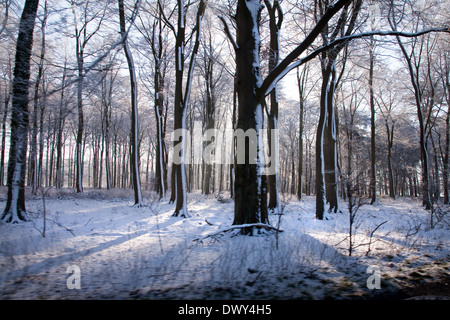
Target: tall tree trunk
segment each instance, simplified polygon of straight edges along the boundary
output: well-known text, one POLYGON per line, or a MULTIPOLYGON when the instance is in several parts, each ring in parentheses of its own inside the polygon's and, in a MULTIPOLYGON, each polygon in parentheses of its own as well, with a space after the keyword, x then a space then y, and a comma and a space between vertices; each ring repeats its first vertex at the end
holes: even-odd
POLYGON ((394 175, 392 163, 392 154, 394 131, 394 123, 391 128, 390 130, 389 127, 386 122, 386 126, 388 141, 388 153, 387 158, 388 164, 389 194, 391 198, 396 199, 396 193, 395 188, 394 175))
POLYGON ((2 138, 1 142, 0 161, 0 186, 4 185, 5 163, 5 159, 6 137, 6 125, 8 113, 9 106, 12 94, 12 93, 9 89, 5 89, 4 106, 3 114, 2 119, 2 138))
POLYGON ((378 203, 377 196, 377 190, 376 167, 376 142, 375 113, 375 106, 373 85, 374 63, 374 41, 373 37, 370 37, 369 60, 369 94, 371 114, 371 177, 370 181, 371 203, 372 205, 378 203))
MULTIPOLYGON (((443 157, 443 177, 444 197, 444 204, 449 204, 449 165, 450 143, 450 103, 447 102, 448 106, 447 107, 446 123, 445 140, 445 153, 443 157)), ((447 87, 450 88, 450 81, 447 79, 447 87)), ((447 94, 450 94, 450 90, 447 90, 447 94)), ((447 76, 448 78, 448 76, 449 72, 447 72, 447 76)))
MULTIPOLYGON (((334 105, 334 93, 336 85, 339 80, 336 77, 336 62, 338 54, 347 44, 342 43, 321 54, 322 76, 323 76, 321 94, 319 123, 317 132, 316 143, 316 187, 317 191, 316 198, 316 218, 323 219, 326 204, 325 201, 330 204, 329 211, 339 211, 338 192, 337 140, 337 132, 334 105)), ((324 45, 336 39, 337 36, 347 36, 351 35, 355 27, 356 21, 362 5, 362 0, 353 1, 342 3, 344 8, 341 12, 338 22, 333 28, 326 22, 321 32, 324 45)), ((315 9, 316 13, 320 13, 321 20, 332 7, 338 5, 339 1, 332 5, 327 1, 317 1, 315 9)))
POLYGON ((397 37, 397 40, 407 63, 412 85, 413 86, 418 118, 419 122, 419 130, 421 158, 422 168, 422 203, 426 210, 431 209, 431 200, 429 168, 428 150, 427 145, 425 127, 425 121, 422 108, 422 100, 419 85, 416 78, 411 59, 407 53, 405 48, 402 43, 399 37, 397 37))
POLYGON ((325 92, 321 93, 325 95, 321 102, 326 104, 327 115, 324 134, 324 164, 325 172, 326 194, 326 199, 329 206, 329 212, 338 212, 339 208, 338 195, 338 177, 337 154, 337 133, 334 100, 334 96, 336 84, 336 74, 335 63, 331 62, 329 70, 325 70, 325 74, 330 73, 324 78, 330 77, 325 81, 329 81, 325 92))
POLYGON ((449 204, 450 200, 449 193, 449 172, 450 136, 450 70, 449 58, 447 54, 444 58, 443 76, 441 78, 444 90, 444 94, 445 100, 447 104, 447 113, 445 123, 446 123, 445 136, 445 145, 443 159, 443 171, 442 175, 444 192, 444 204, 449 204))
POLYGON ((163 56, 164 52, 163 45, 162 32, 161 11, 158 11, 159 19, 153 27, 153 35, 151 43, 152 51, 155 60, 154 81, 154 87, 155 95, 154 99, 155 103, 154 107, 156 124, 156 155, 155 184, 154 188, 159 195, 160 199, 166 199, 167 181, 167 172, 165 134, 165 125, 164 120, 167 113, 164 107, 164 89, 163 56), (156 30, 158 30, 158 35, 155 34, 156 30))
POLYGON ((325 164, 324 153, 325 151, 324 140, 326 124, 326 120, 328 113, 328 104, 327 93, 329 89, 329 83, 331 80, 331 68, 328 68, 322 71, 322 82, 320 106, 320 111, 316 137, 316 213, 315 217, 320 220, 323 220, 326 208, 325 164))
POLYGON ((84 63, 83 51, 80 47, 80 40, 78 34, 76 39, 77 45, 77 53, 76 51, 77 59, 78 74, 77 89, 77 100, 78 122, 77 132, 76 136, 75 167, 75 182, 76 192, 79 193, 83 192, 83 147, 84 125, 83 102, 83 83, 84 77, 83 73, 84 63))
MULTIPOLYGON (((235 214, 233 224, 268 223, 268 215, 266 185, 265 177, 262 173, 262 168, 260 156, 260 142, 259 135, 263 125, 263 117, 262 104, 256 95, 256 89, 262 84, 259 55, 260 45, 259 31, 260 13, 262 8, 258 0, 239 0, 236 17, 237 31, 236 71, 237 75, 238 101, 238 112, 237 129, 247 133, 247 130, 256 131, 256 135, 251 133, 245 143, 237 146, 237 158, 245 158, 243 162, 238 160, 235 170, 235 214), (248 159, 253 157, 251 149, 256 147, 256 159, 248 159)), ((252 232, 253 228, 245 228, 241 231, 245 234, 252 232)))
MULTIPOLYGON (((269 202, 268 209, 273 212, 280 213, 280 206, 278 184, 279 177, 278 172, 278 165, 277 156, 278 148, 277 144, 278 140, 278 110, 279 106, 278 97, 278 90, 276 84, 270 94, 270 112, 268 116, 268 123, 269 127, 268 136, 268 145, 271 155, 271 159, 273 159, 275 163, 270 165, 274 166, 274 173, 267 176, 267 182, 269 194, 269 202), (276 145, 271 145, 273 140, 276 145), (275 134, 275 138, 271 136, 275 134)), ((264 0, 265 4, 269 12, 270 39, 269 58, 269 72, 273 70, 277 65, 279 61, 280 52, 279 47, 279 35, 283 20, 283 13, 278 0, 274 0, 273 5, 271 4, 269 0, 264 0)))
POLYGON ((41 25, 41 50, 39 60, 37 77, 35 83, 34 88, 34 92, 33 105, 34 103, 33 122, 32 135, 30 161, 29 167, 30 173, 30 178, 32 189, 32 193, 36 194, 38 186, 40 188, 39 173, 39 169, 37 155, 37 145, 38 123, 38 114, 41 108, 46 106, 40 106, 42 103, 39 98, 40 91, 40 87, 44 71, 44 65, 45 51, 46 39, 45 30, 47 19, 47 1, 45 1, 44 10, 44 16, 41 25))
POLYGON ((304 158, 303 154, 304 148, 303 138, 304 134, 304 116, 305 112, 306 92, 305 94, 306 86, 306 81, 309 72, 306 66, 300 74, 300 68, 297 69, 297 82, 299 93, 299 102, 300 106, 299 119, 299 139, 298 162, 298 175, 297 198, 298 200, 302 200, 303 189, 303 170, 304 158))
POLYGON ((142 205, 142 200, 141 185, 139 167, 139 157, 138 134, 138 116, 137 93, 137 82, 133 58, 127 41, 125 25, 125 16, 123 0, 118 0, 120 24, 120 32, 121 36, 126 38, 123 41, 123 47, 127 62, 130 75, 131 95, 131 138, 130 145, 131 149, 130 160, 132 172, 132 180, 134 192, 135 204, 139 206, 142 205))
POLYGON ((25 181, 29 115, 28 112, 28 99, 30 75, 30 63, 33 41, 33 35, 35 20, 39 2, 38 0, 26 0, 19 24, 19 32, 17 40, 12 97, 10 146, 8 168, 7 183, 8 187, 6 207, 2 215, 1 220, 7 222, 17 223, 21 220, 25 220, 25 181))
POLYGON ((183 0, 178 0, 178 27, 176 35, 175 52, 175 85, 174 108, 174 130, 182 130, 183 132, 179 138, 182 140, 174 141, 174 148, 176 145, 180 146, 180 153, 175 156, 179 156, 179 163, 173 162, 172 169, 172 187, 171 202, 176 202, 176 208, 174 213, 175 217, 180 215, 186 217, 188 216, 186 206, 186 180, 184 155, 186 140, 185 134, 186 124, 186 113, 185 106, 183 103, 183 77, 184 69, 185 37, 185 5, 183 0))
POLYGON ((57 153, 56 170, 56 188, 58 189, 62 188, 63 184, 63 141, 63 134, 65 115, 65 108, 67 105, 65 101, 65 82, 67 70, 67 66, 65 62, 62 76, 60 98, 59 113, 57 125, 57 141, 56 145, 57 145, 56 149, 57 153))
MULTIPOLYGON (((209 41, 208 53, 205 49, 204 60, 204 66, 203 74, 205 82, 206 94, 204 113, 204 131, 211 130, 215 128, 215 98, 214 71, 214 62, 213 49, 210 36, 209 41)), ((203 166, 204 167, 203 184, 202 192, 206 195, 211 194, 214 185, 212 175, 213 170, 213 166, 212 161, 204 161, 203 166)), ((215 149, 210 152, 214 153, 215 149)), ((206 144, 202 147, 206 148, 206 144)), ((215 137, 215 138, 217 142, 217 137, 215 137)), ((215 156, 212 153, 211 156, 215 156)))
MULTIPOLYGON (((431 209, 430 181, 429 170, 429 164, 427 142, 425 128, 425 121, 423 113, 421 92, 417 76, 412 60, 412 55, 414 52, 410 55, 407 51, 399 36, 396 36, 397 42, 405 59, 408 69, 412 86, 413 88, 417 111, 417 115, 419 124, 419 142, 421 154, 422 176, 422 203, 426 210, 431 209)), ((397 23, 393 6, 395 5, 391 2, 389 21, 391 27, 395 32, 397 29, 397 23)))
POLYGON ((172 169, 175 175, 174 180, 176 188, 172 187, 172 198, 175 190, 176 201, 176 206, 174 216, 188 217, 187 206, 187 188, 185 166, 185 160, 187 143, 186 128, 187 111, 188 107, 192 83, 193 72, 200 43, 202 20, 206 7, 206 0, 201 0, 198 7, 195 26, 193 32, 195 32, 195 42, 190 57, 189 69, 187 73, 184 93, 183 90, 184 68, 185 50, 185 23, 186 21, 184 0, 178 0, 178 28, 176 33, 175 56, 175 66, 176 70, 175 77, 175 85, 174 130, 180 130, 178 140, 174 141, 174 148, 179 152, 176 157, 179 162, 178 164, 174 163, 172 169))

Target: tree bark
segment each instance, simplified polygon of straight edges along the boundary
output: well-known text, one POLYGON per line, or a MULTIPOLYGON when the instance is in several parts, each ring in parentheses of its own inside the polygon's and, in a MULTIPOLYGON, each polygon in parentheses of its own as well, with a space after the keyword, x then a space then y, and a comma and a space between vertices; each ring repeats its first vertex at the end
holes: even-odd
POLYGON ((59 113, 57 125, 57 141, 56 145, 57 145, 56 149, 57 153, 56 170, 56 188, 58 189, 62 188, 63 184, 63 151, 62 153, 63 145, 63 134, 65 115, 64 116, 66 104, 65 99, 65 83, 67 70, 67 66, 65 62, 62 78, 61 85, 61 92, 59 109, 59 113))
POLYGON ((1 142, 0 161, 0 186, 4 186, 5 166, 5 158, 6 136, 6 129, 8 112, 9 106, 11 99, 12 93, 11 88, 7 88, 6 90, 5 88, 4 107, 2 119, 2 138, 1 142))
POLYGON ((132 173, 132 179, 134 194, 135 205, 141 206, 143 200, 142 198, 139 165, 139 156, 138 133, 138 111, 137 88, 137 81, 133 57, 130 49, 128 45, 128 41, 125 35, 126 31, 125 24, 125 14, 123 0, 118 0, 120 24, 120 33, 122 37, 125 37, 123 41, 123 47, 127 62, 130 76, 131 94, 131 135, 130 144, 131 150, 130 154, 131 158, 130 161, 132 173))
MULTIPOLYGON (((262 172, 261 160, 259 156, 261 146, 258 137, 258 132, 262 127, 263 119, 262 104, 256 95, 256 89, 262 84, 259 55, 260 46, 259 31, 260 14, 262 8, 258 0, 239 0, 236 17, 237 32, 236 69, 237 75, 238 109, 237 129, 242 131, 253 130, 257 132, 256 136, 251 134, 246 140, 243 148, 238 146, 236 151, 238 160, 243 154, 245 161, 237 161, 235 169, 235 214, 233 224, 236 225, 258 223, 268 223, 266 180, 262 172), (256 147, 256 159, 250 159, 250 148, 256 147)), ((253 228, 243 228, 241 233, 248 234, 253 232, 253 228)))
POLYGON ((10 146, 8 168, 7 181, 8 189, 6 206, 2 216, 1 220, 7 222, 17 223, 21 220, 25 220, 25 184, 26 162, 29 117, 28 108, 28 99, 30 76, 30 63, 33 41, 33 33, 39 0, 26 0, 19 24, 19 32, 17 40, 12 97, 10 146))
POLYGON ((297 81, 299 93, 299 102, 300 106, 299 119, 299 139, 298 162, 298 175, 297 198, 298 200, 302 200, 303 188, 303 174, 304 154, 303 156, 304 146, 303 140, 304 132, 304 120, 305 108, 306 96, 305 92, 306 88, 306 80, 308 76, 309 72, 308 68, 305 67, 301 74, 299 69, 297 69, 297 81))
POLYGON ((329 212, 338 212, 339 208, 338 193, 338 177, 337 154, 337 133, 335 111, 334 100, 334 96, 336 84, 336 71, 334 62, 331 64, 329 69, 324 71, 324 81, 328 82, 328 86, 325 88, 325 92, 320 93, 325 96, 321 99, 321 103, 326 103, 326 107, 321 107, 321 110, 325 111, 326 109, 327 114, 324 135, 324 159, 326 200, 329 205, 329 212))
MULTIPOLYGON (((268 123, 269 127, 268 136, 268 146, 271 154, 271 158, 275 161, 274 165, 274 173, 267 176, 267 185, 269 193, 269 202, 268 209, 272 212, 280 213, 279 202, 278 179, 279 181, 277 155, 274 154, 278 151, 277 141, 278 143, 278 111, 279 107, 277 86, 275 85, 270 94, 270 111, 268 117, 268 123), (273 140, 276 145, 271 145, 273 140), (273 134, 275 137, 271 138, 273 134)), ((279 1, 275 0, 272 5, 269 0, 265 0, 265 5, 269 12, 270 39, 269 58, 269 72, 273 70, 277 65, 279 61, 280 52, 279 45, 279 35, 283 20, 283 13, 279 1)))
POLYGON ((449 204, 449 172, 450 136, 450 102, 449 104, 450 98, 450 71, 446 68, 448 68, 446 63, 445 72, 445 81, 443 78, 444 89, 447 102, 447 113, 445 123, 446 121, 445 140, 445 153, 443 157, 443 176, 444 198, 444 204, 449 204))
POLYGON ((174 126, 174 130, 180 130, 181 134, 178 141, 174 141, 174 148, 180 151, 176 156, 180 163, 173 163, 172 171, 174 176, 173 180, 171 201, 175 194, 176 206, 174 216, 188 217, 187 206, 187 190, 185 166, 185 155, 187 139, 186 132, 186 119, 192 81, 193 72, 200 43, 202 19, 206 8, 206 0, 201 0, 198 7, 196 20, 196 24, 193 31, 196 33, 194 45, 191 53, 189 67, 184 88, 183 89, 184 71, 185 49, 185 23, 186 21, 184 0, 178 0, 178 27, 176 33, 175 56, 175 66, 176 70, 175 77, 174 126))
POLYGON ((326 92, 328 91, 330 78, 331 78, 331 69, 326 69, 322 71, 322 86, 321 91, 320 112, 316 138, 316 213, 315 215, 316 219, 323 220, 326 207, 325 171, 324 146, 324 139, 326 123, 326 119, 328 112, 327 96, 326 92))
POLYGON ((377 190, 376 167, 376 139, 375 116, 375 109, 374 92, 373 85, 374 63, 374 45, 375 45, 373 37, 370 38, 369 59, 369 94, 371 114, 371 177, 370 181, 371 203, 372 205, 378 203, 377 196, 377 190))
POLYGON ((428 151, 426 137, 424 115, 423 117, 422 102, 421 95, 419 85, 416 79, 414 70, 411 59, 407 53, 406 50, 399 37, 397 37, 397 40, 407 63, 412 85, 413 86, 418 118, 419 124, 419 141, 421 153, 422 171, 422 203, 426 210, 431 209, 431 201, 429 167, 428 151))
POLYGON ((38 116, 40 109, 45 106, 39 106, 42 102, 39 97, 40 91, 40 87, 43 76, 44 70, 44 63, 45 53, 46 37, 45 30, 47 19, 47 1, 45 1, 44 10, 44 16, 41 25, 41 50, 39 59, 37 77, 34 86, 34 94, 33 103, 34 107, 33 116, 33 123, 31 143, 30 162, 29 166, 30 176, 30 181, 32 188, 32 193, 35 194, 37 193, 37 188, 40 187, 40 180, 38 176, 40 174, 39 169, 37 155, 37 145, 38 123, 38 116))
POLYGON ((76 32, 76 53, 78 73, 77 90, 77 101, 78 123, 77 131, 76 135, 75 168, 75 182, 76 192, 79 193, 83 192, 83 150, 82 150, 84 130, 83 98, 83 87, 84 77, 83 72, 84 64, 83 49, 80 42, 80 35, 77 29, 76 32))
POLYGON ((167 113, 164 107, 164 84, 163 61, 163 57, 164 51, 163 47, 162 32, 161 11, 158 12, 159 20, 153 26, 153 36, 151 41, 152 53, 155 59, 154 84, 155 95, 154 100, 155 104, 154 106, 156 125, 157 123, 156 132, 157 136, 156 143, 156 155, 155 184, 154 189, 159 195, 160 199, 166 199, 167 181, 167 160, 165 137, 165 118, 167 113), (158 30, 158 34, 156 35, 156 30, 158 30))
MULTIPOLYGON (((206 89, 204 105, 204 131, 214 129, 215 125, 216 92, 215 91, 217 82, 214 79, 214 67, 215 63, 214 51, 210 35, 208 47, 205 51, 203 65, 203 75, 206 89)), ((202 191, 205 195, 209 195, 211 193, 214 186, 212 177, 213 167, 212 161, 208 161, 208 163, 203 162, 203 184, 202 191)), ((204 149, 208 143, 204 143, 204 149)), ((217 141, 217 137, 213 138, 217 141)), ((204 44, 205 48, 206 44, 204 44)))

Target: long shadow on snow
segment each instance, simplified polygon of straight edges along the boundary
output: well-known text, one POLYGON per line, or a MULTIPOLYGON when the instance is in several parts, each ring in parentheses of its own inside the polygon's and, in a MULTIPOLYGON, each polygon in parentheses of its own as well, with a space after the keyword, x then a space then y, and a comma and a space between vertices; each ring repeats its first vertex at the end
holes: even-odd
MULTIPOLYGON (((86 249, 79 251, 63 254, 40 261, 31 265, 27 265, 19 269, 2 274, 1 278, 4 280, 9 281, 18 277, 22 277, 34 274, 40 274, 51 268, 75 261, 75 260, 107 249, 115 246, 120 245, 153 231, 157 230, 158 226, 154 226, 144 230, 139 230, 132 233, 128 233, 118 237, 115 239, 102 243, 95 247, 86 249)), ((161 224, 160 222, 159 228, 166 227, 177 222, 177 219, 169 219, 161 224)))
MULTIPOLYGON (((161 281, 162 287, 154 287, 147 291, 139 294, 134 298, 167 299, 192 298, 196 299, 249 298, 264 299, 283 296, 285 300, 290 298, 286 296, 286 289, 294 291, 288 286, 292 284, 292 279, 307 278, 311 279, 319 286, 324 286, 324 279, 328 279, 330 284, 335 284, 331 278, 344 277, 361 287, 365 286, 369 274, 365 275, 368 265, 356 257, 348 257, 333 247, 307 234, 301 234, 300 237, 291 236, 287 241, 300 241, 301 252, 306 258, 295 267, 296 271, 291 270, 282 275, 282 267, 274 270, 257 270, 247 269, 250 265, 240 265, 241 270, 236 270, 239 274, 236 278, 219 281, 211 279, 176 284, 172 283, 161 281), (273 290, 265 296, 248 296, 248 288, 243 288, 252 282, 253 289, 268 285, 273 290), (285 285, 280 285, 280 282, 285 282, 285 285), (273 291, 279 288, 279 292, 273 291)), ((231 251, 240 247, 231 241, 230 245, 231 251)), ((214 251, 215 243, 207 245, 208 249, 214 251)), ((191 247, 192 251, 189 255, 196 255, 195 247, 191 247)), ((176 252, 180 248, 174 248, 170 251, 176 252)), ((234 258, 239 259, 238 253, 234 258)), ((212 268, 213 263, 207 264, 212 268)))

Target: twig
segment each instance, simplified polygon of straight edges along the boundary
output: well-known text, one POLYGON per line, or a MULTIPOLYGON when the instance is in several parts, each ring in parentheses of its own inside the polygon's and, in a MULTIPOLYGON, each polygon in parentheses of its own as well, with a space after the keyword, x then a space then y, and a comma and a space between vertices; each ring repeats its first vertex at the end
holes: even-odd
POLYGON ((370 251, 371 251, 370 247, 372 243, 372 239, 373 235, 379 227, 380 227, 384 224, 387 223, 387 220, 383 222, 377 226, 376 227, 370 234, 368 246, 368 249, 366 253, 366 255, 367 257, 370 251))
POLYGON ((45 219, 47 220, 66 230, 67 231, 69 231, 74 237, 75 235, 72 229, 70 229, 64 226, 58 222, 48 218, 45 219))

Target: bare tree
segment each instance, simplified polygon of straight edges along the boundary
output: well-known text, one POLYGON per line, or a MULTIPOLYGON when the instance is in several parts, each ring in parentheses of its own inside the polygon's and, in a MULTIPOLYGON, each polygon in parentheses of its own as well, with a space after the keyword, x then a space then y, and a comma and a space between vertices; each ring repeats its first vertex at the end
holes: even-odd
MULTIPOLYGON (((272 158, 276 162, 273 164, 275 167, 274 172, 275 173, 267 176, 267 184, 269 195, 269 200, 268 209, 275 212, 280 213, 280 204, 278 188, 278 168, 277 157, 272 155, 277 151, 277 145, 278 137, 276 136, 272 138, 272 135, 278 135, 278 121, 279 107, 277 86, 276 85, 270 94, 270 110, 268 113, 268 124, 269 128, 268 135, 268 145, 272 158), (276 145, 271 145, 273 140, 276 145)), ((269 46, 269 72, 273 70, 279 62, 280 58, 280 34, 283 21, 283 13, 280 2, 278 0, 274 0, 272 4, 269 0, 265 0, 264 2, 269 14, 270 45, 269 46)))
MULTIPOLYGON (((137 82, 135 68, 132 54, 127 41, 125 21, 125 12, 123 0, 118 0, 120 23, 120 33, 123 38, 124 36, 123 45, 130 75, 131 95, 131 139, 130 143, 131 147, 131 157, 132 179, 135 201, 135 205, 140 206, 143 200, 142 198, 140 178, 139 167, 138 132, 138 111, 137 82)), ((135 10, 138 10, 140 4, 139 0, 135 5, 135 10)))
POLYGON ((96 10, 92 9, 92 3, 88 0, 80 4, 72 0, 69 1, 73 12, 74 20, 74 27, 76 50, 77 69, 78 73, 77 86, 77 100, 78 122, 78 126, 76 138, 76 165, 75 180, 77 193, 83 192, 83 141, 84 135, 83 92, 83 84, 86 70, 85 69, 85 51, 89 42, 93 39, 94 35, 98 33, 106 15, 107 4, 103 7, 96 10), (97 24, 91 29, 92 22, 97 22, 97 24), (78 16, 77 11, 79 8, 81 12, 81 16, 78 16))
POLYGON ((387 140, 387 164, 388 170, 389 192, 389 196, 395 199, 396 195, 394 177, 394 173, 392 161, 392 153, 394 140, 394 136, 396 120, 393 115, 393 108, 395 103, 394 98, 392 90, 386 90, 386 91, 382 88, 378 94, 374 99, 383 117, 386 130, 387 140))
POLYGON ((11 119, 11 131, 7 181, 8 189, 6 206, 1 219, 3 221, 17 223, 21 220, 25 220, 25 180, 29 117, 28 112, 28 99, 30 75, 30 63, 33 41, 33 34, 39 1, 37 0, 28 0, 25 2, 19 26, 19 32, 16 45, 16 53, 12 94, 11 119))
POLYGON ((445 101, 447 104, 447 112, 445 122, 445 148, 443 156, 443 176, 444 198, 444 204, 448 204, 450 202, 449 195, 449 181, 450 147, 450 58, 449 54, 444 52, 440 57, 439 62, 441 66, 440 70, 441 72, 440 76, 442 83, 443 90, 445 101))
MULTIPOLYGON (((335 90, 338 80, 336 66, 337 59, 340 52, 347 44, 343 43, 339 45, 334 46, 320 55, 320 59, 322 71, 321 106, 321 112, 318 129, 316 144, 316 186, 318 194, 324 191, 326 200, 329 204, 329 211, 337 212, 339 208, 338 201, 338 178, 337 155, 337 134, 334 101, 334 96, 335 90), (325 183, 325 189, 321 184, 325 183)), ((321 33, 323 45, 333 42, 338 36, 348 36, 352 34, 355 28, 357 19, 361 9, 362 4, 362 0, 356 0, 345 5, 335 26, 327 25, 323 28, 321 33)), ((322 220, 325 207, 323 201, 324 197, 317 197, 316 217, 322 220)), ((319 18, 329 5, 329 1, 318 1, 316 5, 317 10, 316 14, 319 18)))
MULTIPOLYGON (((270 71, 266 78, 262 79, 259 55, 260 45, 259 29, 262 6, 258 0, 249 1, 239 0, 237 4, 236 14, 234 20, 236 24, 236 42, 233 38, 226 23, 224 29, 235 50, 236 56, 236 78, 238 97, 238 111, 237 128, 246 131, 250 129, 257 132, 263 127, 263 117, 262 106, 266 96, 271 93, 279 80, 291 70, 306 62, 307 60, 295 61, 300 55, 308 49, 332 17, 352 1, 346 0, 341 0, 327 7, 322 16, 304 40, 270 71)), ((235 169, 235 216, 233 224, 268 223, 265 176, 263 174, 263 168, 259 154, 262 147, 258 138, 249 138, 245 144, 245 148, 236 151, 248 154, 250 145, 256 146, 257 154, 255 164, 246 159, 244 163, 237 163, 235 169)), ((247 234, 252 232, 253 227, 243 228, 242 232, 247 234)))
POLYGON ((32 193, 35 194, 37 193, 37 188, 40 187, 40 175, 37 154, 37 145, 38 125, 38 121, 39 115, 43 115, 43 111, 42 108, 45 108, 39 96, 41 83, 43 77, 44 69, 44 64, 46 44, 46 28, 48 12, 47 1, 45 1, 44 6, 44 15, 41 22, 41 51, 39 57, 38 70, 37 75, 34 86, 34 93, 33 104, 34 106, 32 124, 31 149, 29 169, 30 169, 30 180, 32 188, 32 193))
POLYGON ((12 60, 9 56, 7 65, 4 71, 5 79, 3 83, 3 98, 2 127, 1 149, 0 154, 0 186, 4 186, 5 168, 5 156, 7 128, 7 122, 12 93, 12 80, 13 66, 12 60))
POLYGON ((167 181, 167 164, 168 158, 166 141, 165 141, 167 117, 167 109, 165 105, 164 89, 165 85, 165 66, 167 65, 165 62, 166 51, 163 39, 163 25, 161 19, 162 19, 160 10, 158 10, 158 19, 154 22, 151 43, 152 51, 155 62, 154 77, 154 89, 155 95, 154 99, 155 103, 154 107, 155 113, 155 119, 157 124, 156 157, 156 173, 155 177, 156 181, 155 188, 162 199, 166 199, 167 181))
MULTIPOLYGON (((412 50, 409 52, 400 37, 396 36, 397 41, 408 68, 411 84, 413 88, 419 126, 420 148, 421 152, 422 174, 422 203, 426 209, 431 209, 431 201, 430 184, 429 167, 428 150, 427 145, 425 124, 426 120, 423 113, 423 104, 418 75, 418 65, 414 63, 415 55, 414 45, 412 46, 412 50)), ((394 31, 397 31, 399 23, 403 20, 405 6, 400 8, 395 5, 394 0, 391 0, 389 10, 388 20, 391 27, 394 31)), ((413 42, 417 41, 414 37, 413 42)))
MULTIPOLYGON (((218 62, 218 55, 213 47, 211 29, 209 29, 208 37, 205 37, 201 59, 200 70, 201 75, 203 78, 205 90, 203 101, 203 132, 210 130, 215 128, 216 122, 217 92, 217 88, 222 75, 223 70, 217 74, 216 73, 218 62)), ((213 190, 214 185, 213 180, 213 171, 214 167, 212 161, 203 159, 203 183, 202 192, 206 195, 210 194, 213 190)))
MULTIPOLYGON (((177 28, 171 24, 163 13, 163 18, 174 34, 175 38, 175 86, 174 109, 174 130, 180 130, 181 135, 174 140, 174 147, 179 153, 175 155, 179 162, 172 165, 172 193, 170 201, 176 202, 176 206, 174 216, 188 217, 187 204, 186 174, 185 169, 186 144, 187 140, 186 133, 186 122, 192 83, 194 69, 200 43, 202 21, 207 2, 204 0, 200 0, 196 15, 196 23, 189 38, 194 39, 192 50, 190 54, 189 67, 186 75, 184 64, 188 53, 186 49, 186 6, 184 0, 177 0, 178 16, 177 28)), ((162 3, 159 1, 161 12, 163 12, 162 3)))
POLYGON ((304 136, 305 118, 305 106, 308 95, 307 87, 306 86, 309 75, 309 71, 310 69, 308 65, 305 65, 300 72, 300 68, 297 69, 297 82, 299 93, 299 104, 300 108, 299 113, 299 139, 298 162, 298 176, 297 195, 297 199, 301 201, 304 189, 303 184, 304 176, 303 172, 304 156, 304 144, 303 140, 304 136))

